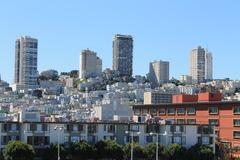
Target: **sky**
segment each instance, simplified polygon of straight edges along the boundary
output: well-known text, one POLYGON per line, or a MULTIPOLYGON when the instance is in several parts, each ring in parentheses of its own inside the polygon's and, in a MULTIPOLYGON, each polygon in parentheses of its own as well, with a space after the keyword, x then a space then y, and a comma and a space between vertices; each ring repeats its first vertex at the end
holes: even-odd
POLYGON ((180 78, 182 74, 189 74, 189 56, 191 49, 200 45, 207 48, 213 55, 213 74, 214 78, 224 78, 239 79, 240 71, 238 66, 240 58, 239 44, 240 44, 240 0, 133 0, 26 0, 8 0, 0 2, 0 72, 2 79, 12 83, 14 76, 15 41, 19 36, 27 35, 38 39, 39 43, 38 54, 38 68, 39 72, 50 69, 54 69, 60 72, 79 69, 79 59, 81 50, 88 48, 96 52, 103 61, 103 68, 112 68, 112 42, 114 35, 118 33, 123 34, 132 35, 134 39, 134 48, 133 69, 134 75, 147 75, 149 68, 149 62, 156 60, 164 60, 170 62, 170 77, 180 78))

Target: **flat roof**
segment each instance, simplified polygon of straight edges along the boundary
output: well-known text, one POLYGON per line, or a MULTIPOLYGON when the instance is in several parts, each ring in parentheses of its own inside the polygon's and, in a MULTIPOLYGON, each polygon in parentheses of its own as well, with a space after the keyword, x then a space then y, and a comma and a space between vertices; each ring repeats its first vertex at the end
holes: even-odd
POLYGON ((219 105, 228 104, 239 104, 240 106, 240 101, 209 101, 211 102, 207 101, 209 102, 192 102, 176 103, 167 103, 151 104, 142 104, 132 105, 133 107, 137 106, 135 107, 140 106, 171 106, 186 105, 201 105, 216 104, 221 104, 219 105))
POLYGON ((25 122, 27 121, 23 122, 19 122, 7 121, 0 121, 0 125, 2 122, 2 124, 6 123, 11 124, 114 124, 118 125, 116 124, 123 125, 147 125, 152 124, 161 125, 165 126, 163 125, 175 125, 180 126, 178 125, 182 126, 180 125, 189 126, 211 126, 213 125, 205 124, 196 124, 198 123, 194 124, 162 124, 154 122, 139 123, 137 122, 25 122))

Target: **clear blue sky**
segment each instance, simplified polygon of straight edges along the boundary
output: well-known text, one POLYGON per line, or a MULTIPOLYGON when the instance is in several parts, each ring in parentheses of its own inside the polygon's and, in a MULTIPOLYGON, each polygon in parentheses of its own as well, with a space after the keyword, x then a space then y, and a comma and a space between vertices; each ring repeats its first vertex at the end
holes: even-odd
POLYGON ((180 75, 189 73, 189 55, 191 48, 201 45, 208 48, 213 54, 214 61, 214 78, 222 78, 229 77, 233 79, 239 79, 240 70, 238 66, 240 57, 239 44, 240 46, 240 0, 234 0, 230 1, 226 0, 8 0, 0 2, 0 72, 3 79, 12 83, 14 70, 15 39, 22 35, 28 35, 39 39, 39 71, 50 69, 55 69, 59 71, 68 71, 79 68, 79 55, 81 50, 87 48, 97 52, 103 61, 103 68, 112 67, 112 41, 114 34, 118 33, 125 34, 131 34, 134 38, 134 74, 140 74, 145 75, 148 71, 149 61, 160 59, 170 61, 170 75, 179 78, 180 75))

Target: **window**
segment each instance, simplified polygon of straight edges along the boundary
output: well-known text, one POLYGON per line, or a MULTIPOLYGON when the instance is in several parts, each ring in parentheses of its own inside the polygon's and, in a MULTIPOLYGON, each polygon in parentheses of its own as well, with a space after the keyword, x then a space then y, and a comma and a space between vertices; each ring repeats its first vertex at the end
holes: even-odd
POLYGON ((150 114, 154 116, 158 115, 157 114, 157 110, 155 109, 150 109, 150 114))
POLYGON ((149 143, 153 142, 153 136, 146 136, 146 142, 149 143))
POLYGON ((67 127, 67 131, 73 131, 73 125, 69 124, 70 125, 67 125, 66 129, 67 127))
POLYGON ((234 114, 240 114, 240 106, 235 106, 234 109, 234 114))
POLYGON ((185 119, 177 119, 177 124, 185 124, 185 119))
POLYGON ((209 125, 218 126, 219 124, 219 123, 218 119, 209 119, 209 125))
POLYGON ((36 131, 37 129, 37 125, 35 124, 30 124, 30 131, 36 131))
POLYGON ((213 134, 213 127, 211 126, 198 126, 198 134, 213 134))
POLYGON ((177 108, 177 114, 180 115, 184 115, 185 113, 185 108, 177 108))
POLYGON ((46 124, 42 124, 42 131, 48 131, 48 125, 46 124))
POLYGON ((194 119, 187 119, 187 124, 196 124, 196 120, 194 119))
POLYGON ((159 115, 165 115, 165 108, 159 108, 159 115))
POLYGON ((104 131, 110 133, 115 133, 115 125, 111 124, 105 124, 104 127, 104 131))
POLYGON ((93 133, 97 133, 97 125, 88 125, 88 133, 93 134, 93 133))
POLYGON ((168 108, 168 114, 170 115, 174 115, 175 113, 175 109, 173 108, 168 108))
POLYGON ((218 114, 218 108, 216 107, 209 107, 209 114, 218 114))
POLYGON ((196 112, 195 107, 190 107, 188 108, 187 109, 187 114, 192 115, 196 114, 196 112))
POLYGON ((173 143, 177 144, 181 144, 181 137, 179 136, 175 136, 173 139, 173 143))
POLYGON ((78 136, 71 136, 70 142, 71 141, 73 143, 79 142, 80 141, 80 137, 78 136))
POLYGON ((174 136, 173 139, 173 143, 176 144, 185 145, 186 143, 186 137, 185 136, 181 137, 183 136, 174 136))
POLYGON ((240 119, 234 119, 233 122, 234 126, 240 126, 240 119))
POLYGON ((84 126, 80 124, 79 126, 78 124, 78 131, 81 132, 84 130, 84 126))
POLYGON ((138 132, 139 130, 139 126, 137 125, 131 125, 130 128, 131 131, 135 131, 138 132))
POLYGON ((3 132, 7 132, 8 130, 8 124, 4 123, 2 126, 2 130, 3 132))
POLYGON ((140 116, 140 109, 134 109, 134 115, 139 116, 140 116))
POLYGON ((170 127, 172 133, 180 133, 185 132, 185 129, 183 125, 171 125, 171 129, 170 127))
POLYGON ((240 139, 240 131, 234 131, 233 134, 234 138, 236 139, 240 139))
POLYGON ((148 109, 143 109, 142 111, 142 115, 145 116, 148 114, 148 109))
POLYGON ((207 145, 211 144, 210 139, 210 137, 204 136, 203 135, 201 144, 206 145, 207 145))
POLYGON ((8 141, 8 136, 2 136, 1 139, 1 143, 2 145, 6 145, 7 144, 9 140, 8 141))
MULTIPOLYGON (((133 141, 137 143, 139 142, 139 136, 133 136, 133 141)), ((127 136, 127 142, 131 142, 132 140, 132 136, 127 136)))

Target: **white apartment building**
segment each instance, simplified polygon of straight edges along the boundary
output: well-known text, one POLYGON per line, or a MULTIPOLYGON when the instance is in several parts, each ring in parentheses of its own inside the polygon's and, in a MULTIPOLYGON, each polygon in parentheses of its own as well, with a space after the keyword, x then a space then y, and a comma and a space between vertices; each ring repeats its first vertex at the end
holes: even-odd
POLYGON ((131 136, 124 131, 130 131, 135 133, 140 132, 140 134, 134 134, 133 140, 141 145, 144 145, 148 143, 152 143, 156 142, 156 136, 148 134, 151 132, 155 133, 159 133, 159 143, 164 145, 175 144, 179 144, 187 148, 188 148, 198 143, 208 145, 213 148, 213 151, 215 151, 215 135, 213 126, 197 125, 169 125, 152 123, 120 123, 118 122, 114 123, 92 122, 86 123, 88 122, 63 122, 59 123, 49 122, 21 122, 23 123, 15 122, 0 122, 0 133, 1 141, 0 146, 1 152, 5 147, 5 146, 9 141, 14 140, 19 140, 26 143, 33 145, 34 150, 45 148, 50 146, 50 144, 54 144, 58 143, 63 144, 67 147, 71 143, 78 142, 84 140, 90 143, 94 144, 101 140, 105 140, 109 139, 117 141, 117 143, 121 144, 125 144, 131 142, 131 136), (164 136, 163 133, 167 133, 164 136))
POLYGON ((38 87, 37 82, 38 72, 37 68, 38 64, 38 40, 27 36, 23 36, 16 40, 15 47, 15 66, 14 85, 16 90, 23 90, 34 89, 38 87))

